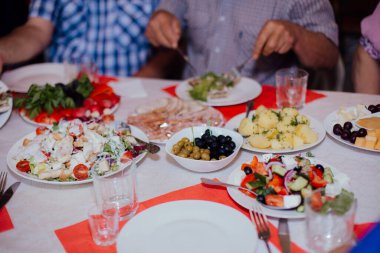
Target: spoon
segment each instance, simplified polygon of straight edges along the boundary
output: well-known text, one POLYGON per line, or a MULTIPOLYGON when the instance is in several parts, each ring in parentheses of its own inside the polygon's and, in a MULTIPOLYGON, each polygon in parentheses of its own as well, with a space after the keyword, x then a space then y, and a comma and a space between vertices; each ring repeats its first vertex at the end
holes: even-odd
POLYGON ((158 145, 148 142, 146 142, 140 139, 135 136, 129 135, 131 136, 138 142, 141 144, 145 145, 147 150, 148 150, 149 153, 154 154, 160 151, 160 147, 158 145))
MULTIPOLYGON (((279 210, 285 210, 292 209, 298 207, 301 203, 301 199, 300 195, 288 195, 284 196, 284 202, 285 206, 282 207, 274 206, 267 205, 260 202, 259 203, 265 207, 270 209, 279 210)), ((246 190, 247 191, 257 196, 257 194, 253 191, 247 188, 237 185, 226 183, 227 182, 216 181, 206 178, 201 178, 201 182, 208 185, 221 186, 229 187, 246 190)))

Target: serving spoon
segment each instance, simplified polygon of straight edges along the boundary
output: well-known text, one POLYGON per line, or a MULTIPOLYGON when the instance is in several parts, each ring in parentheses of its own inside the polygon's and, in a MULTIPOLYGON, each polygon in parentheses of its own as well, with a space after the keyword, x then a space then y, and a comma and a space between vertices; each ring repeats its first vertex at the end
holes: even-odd
MULTIPOLYGON (((301 199, 300 195, 288 195, 284 196, 284 205, 287 201, 288 205, 282 207, 266 205, 258 201, 260 204, 267 208, 277 210, 286 210, 293 209, 297 207, 301 204, 301 199)), ((247 188, 241 186, 228 183, 219 181, 216 181, 206 178, 201 177, 201 182, 208 185, 221 186, 229 187, 246 190, 247 191, 257 196, 257 194, 253 191, 247 188)))

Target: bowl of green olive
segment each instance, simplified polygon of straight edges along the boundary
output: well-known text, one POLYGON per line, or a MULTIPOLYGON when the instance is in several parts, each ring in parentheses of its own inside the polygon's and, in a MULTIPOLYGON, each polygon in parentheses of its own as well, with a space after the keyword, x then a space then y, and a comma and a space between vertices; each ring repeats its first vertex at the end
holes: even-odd
POLYGON ((243 143, 243 137, 236 132, 225 128, 202 126, 196 126, 183 129, 172 136, 166 143, 166 151, 175 161, 188 170, 199 172, 210 172, 220 170, 229 164, 237 155, 243 143))

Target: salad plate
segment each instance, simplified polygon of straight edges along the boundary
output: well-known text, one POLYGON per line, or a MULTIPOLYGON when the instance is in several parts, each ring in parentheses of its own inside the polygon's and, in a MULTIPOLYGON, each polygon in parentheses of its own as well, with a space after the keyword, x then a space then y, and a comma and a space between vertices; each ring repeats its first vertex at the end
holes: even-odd
MULTIPOLYGON (((244 103, 257 97, 261 94, 262 88, 260 84, 256 81, 250 78, 242 77, 238 83, 235 86, 231 88, 227 97, 219 98, 208 99, 206 102, 200 101, 202 103, 209 106, 225 106, 239 104, 244 103)), ((191 90, 191 85, 188 83, 193 79, 189 79, 182 82, 177 85, 176 89, 176 93, 178 97, 184 100, 194 100, 189 93, 190 88, 191 90)))
MULTIPOLYGON (((371 115, 369 111, 368 112, 364 112, 359 115, 359 117, 349 118, 342 119, 342 117, 339 112, 340 112, 340 110, 336 110, 332 112, 324 119, 323 125, 330 137, 343 144, 359 150, 364 150, 373 152, 380 153, 380 150, 366 148, 364 147, 355 145, 349 141, 344 140, 339 136, 334 134, 333 129, 335 124, 340 123, 338 124, 342 124, 346 121, 349 121, 353 123, 353 125, 357 128, 356 124, 355 124, 357 119, 362 118, 368 117, 371 115)), ((345 110, 347 112, 357 112, 357 106, 346 107, 345 110)))
MULTIPOLYGON (((37 128, 36 131, 25 136, 13 144, 7 155, 7 165, 12 172, 28 180, 46 184, 61 185, 74 185, 92 182, 94 175, 107 176, 111 176, 125 169, 132 163, 132 159, 137 163, 143 159, 147 152, 140 147, 135 147, 134 141, 128 141, 129 145, 138 152, 125 155, 129 151, 124 151, 120 148, 121 142, 117 141, 117 136, 125 136, 112 133, 101 137, 96 134, 91 130, 77 130, 83 127, 76 125, 68 130, 70 134, 58 136, 63 132, 64 127, 60 128, 61 120, 58 130, 52 130, 48 128, 42 127, 37 128), (76 166, 84 164, 88 169, 85 178, 80 178, 81 174, 80 166, 75 174, 76 166), (79 138, 75 137, 73 142, 68 144, 66 139, 73 135, 73 131, 83 131, 79 138), (60 176, 52 176, 56 170, 61 171, 60 175, 66 175, 62 180, 60 176), (24 172, 23 164, 27 160, 28 172, 24 172), (104 161, 109 162, 104 167, 104 161), (92 156, 93 158, 86 158, 92 156)), ((148 143, 149 141, 145 133, 138 128, 133 126, 128 126, 130 129, 130 134, 148 143)), ((102 127, 105 133, 111 130, 102 127)), ((81 121, 75 119, 73 122, 81 121)))
MULTIPOLYGON (((296 152, 300 152, 311 148, 317 145, 322 142, 326 135, 326 132, 322 124, 317 120, 312 117, 305 115, 309 119, 310 123, 310 128, 316 132, 318 136, 317 140, 313 143, 309 144, 305 144, 297 148, 291 149, 281 149, 277 150, 271 149, 261 149, 252 147, 248 142, 248 138, 244 138, 244 142, 242 146, 243 149, 259 153, 271 153, 273 152, 277 154, 283 154, 296 152)), ((227 129, 236 130, 239 126, 240 122, 245 118, 245 113, 241 113, 232 118, 227 122, 225 126, 227 129)), ((251 112, 248 118, 251 118, 254 114, 254 112, 251 112)))
MULTIPOLYGON (((4 108, 0 108, 1 112, 0 113, 0 128, 3 127, 9 118, 12 112, 13 100, 11 96, 5 96, 3 101, 0 101, 1 106, 4 102, 4 105, 2 107, 4 106, 4 108)), ((0 93, 4 93, 8 91, 8 87, 1 81, 0 82, 0 93)), ((0 99, 1 100, 1 97, 0 99)))
MULTIPOLYGON (((313 157, 300 156, 307 159, 313 164, 320 164, 326 168, 330 168, 332 173, 332 177, 334 181, 333 185, 345 188, 349 188, 349 180, 348 176, 332 166, 321 161, 313 157)), ((295 209, 287 210, 279 210, 275 208, 268 208, 263 205, 262 208, 264 213, 269 216, 279 218, 296 219, 300 219, 305 217, 305 212, 300 212, 295 209)), ((253 198, 245 194, 241 191, 235 188, 227 187, 227 190, 232 199, 244 208, 249 209, 252 207, 252 202, 255 201, 253 198)), ((236 185, 240 185, 246 176, 245 172, 239 167, 233 170, 229 176, 227 182, 228 183, 236 185)), ((283 160, 285 164, 287 164, 286 168, 294 166, 294 155, 283 155, 283 160)), ((265 160, 273 156, 272 154, 265 154, 258 160, 265 160)))
POLYGON ((44 85, 47 83, 65 83, 69 81, 76 76, 77 70, 75 66, 73 65, 57 63, 41 63, 37 64, 33 64, 15 69, 10 71, 5 72, 2 76, 2 81, 8 84, 8 86, 12 91, 24 93, 27 92, 31 84, 44 85))
POLYGON ((198 200, 182 200, 169 202, 157 205, 145 210, 138 214, 125 224, 118 235, 116 248, 118 253, 149 253, 154 252, 177 253, 211 252, 226 253, 234 252, 245 253, 251 253, 255 251, 258 241, 257 233, 254 227, 248 218, 240 212, 228 206, 213 202, 198 200), (149 241, 147 244, 147 237, 149 241))

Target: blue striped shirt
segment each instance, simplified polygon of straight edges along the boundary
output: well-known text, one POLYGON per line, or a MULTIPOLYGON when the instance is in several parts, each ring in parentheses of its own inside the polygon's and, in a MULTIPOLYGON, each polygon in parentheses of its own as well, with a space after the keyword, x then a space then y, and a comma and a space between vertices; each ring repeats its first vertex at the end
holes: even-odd
MULTIPOLYGON (((332 8, 328 0, 239 0, 235 1, 227 0, 162 0, 158 8, 166 10, 177 16, 188 33, 188 53, 190 60, 200 74, 209 71, 223 73, 240 64, 252 55, 256 39, 263 25, 270 20, 285 20, 293 22, 313 32, 319 32, 323 34, 337 45, 338 41, 338 31, 332 8)), ((274 83, 274 74, 277 69, 299 64, 295 55, 292 51, 282 55, 274 53, 267 57, 262 57, 257 61, 246 65, 242 72, 244 76, 252 77, 263 83, 274 83)), ((189 77, 193 74, 187 66, 183 77, 189 77)))
POLYGON ((140 69, 146 62, 149 55, 150 46, 144 35, 145 29, 151 15, 158 4, 159 0, 32 0, 30 7, 30 17, 40 17, 48 20, 52 22, 55 28, 52 40, 47 52, 48 60, 55 62, 74 62, 78 63, 82 62, 87 63, 91 62, 97 64, 99 74, 122 76, 129 76, 140 69))

